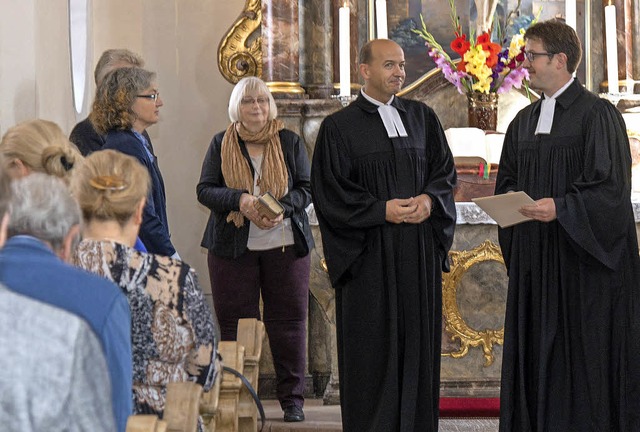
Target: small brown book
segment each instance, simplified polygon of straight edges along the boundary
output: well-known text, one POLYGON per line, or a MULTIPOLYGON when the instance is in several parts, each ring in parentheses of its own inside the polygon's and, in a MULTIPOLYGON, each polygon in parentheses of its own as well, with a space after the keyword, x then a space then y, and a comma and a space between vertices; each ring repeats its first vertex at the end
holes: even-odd
POLYGON ((284 213, 284 208, 280 202, 269 192, 266 192, 258 197, 255 206, 257 210, 261 217, 265 217, 265 216, 269 219, 273 219, 284 213))

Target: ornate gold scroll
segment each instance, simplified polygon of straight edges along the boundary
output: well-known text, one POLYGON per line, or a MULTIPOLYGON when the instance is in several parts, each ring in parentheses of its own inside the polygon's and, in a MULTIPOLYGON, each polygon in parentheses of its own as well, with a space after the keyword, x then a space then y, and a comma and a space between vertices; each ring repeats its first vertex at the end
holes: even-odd
POLYGON ((235 84, 242 78, 248 76, 262 76, 262 47, 260 36, 250 39, 253 33, 260 30, 262 21, 261 0, 246 0, 246 4, 241 14, 221 41, 218 50, 218 65, 221 73, 228 81, 235 84))
POLYGON ((451 251, 449 255, 452 262, 450 273, 443 273, 443 311, 446 331, 450 334, 452 340, 459 339, 461 346, 461 350, 441 355, 456 358, 464 357, 468 353, 469 347, 481 347, 483 351, 485 360, 484 367, 490 366, 494 360, 493 345, 496 343, 502 345, 504 341, 504 328, 497 330, 486 329, 481 331, 471 328, 461 315, 457 304, 457 287, 465 272, 473 265, 486 261, 496 261, 505 264, 498 246, 487 240, 479 246, 469 251, 451 251))

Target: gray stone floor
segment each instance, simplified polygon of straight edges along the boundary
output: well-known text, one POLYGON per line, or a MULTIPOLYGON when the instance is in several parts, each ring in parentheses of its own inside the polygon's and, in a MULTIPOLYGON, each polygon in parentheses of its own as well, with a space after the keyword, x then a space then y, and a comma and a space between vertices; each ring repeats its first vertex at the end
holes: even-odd
MULTIPOLYGON (((326 406, 322 405, 322 401, 318 399, 306 399, 304 412, 305 410, 306 421, 299 423, 285 423, 282 419, 282 412, 277 401, 271 400, 263 400, 267 420, 263 432, 342 432, 340 410, 338 405, 326 406)), ((496 432, 498 429, 498 420, 493 418, 489 419, 454 419, 449 418, 440 420, 439 432, 496 432)))

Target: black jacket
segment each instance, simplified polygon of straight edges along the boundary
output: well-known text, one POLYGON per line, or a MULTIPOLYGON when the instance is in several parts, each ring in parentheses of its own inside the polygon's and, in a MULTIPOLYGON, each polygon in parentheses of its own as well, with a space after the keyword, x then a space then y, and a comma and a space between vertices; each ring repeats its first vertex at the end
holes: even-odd
MULTIPOLYGON (((204 234, 201 245, 217 256, 236 258, 246 252, 249 233, 249 221, 245 220, 245 224, 238 229, 232 222, 227 222, 226 219, 230 211, 239 211, 239 203, 241 194, 250 192, 246 190, 234 189, 227 187, 221 171, 221 144, 225 132, 220 132, 214 136, 203 162, 200 180, 196 188, 198 201, 209 208, 211 212, 204 234)), ((291 218, 294 238, 294 246, 298 256, 306 256, 314 246, 314 242, 305 208, 311 203, 310 184, 310 164, 305 147, 299 136, 290 130, 283 129, 279 133, 282 148, 288 172, 288 193, 279 200, 285 208, 284 218, 291 218)), ((239 138, 241 150, 253 174, 253 168, 244 142, 239 138)))
MULTIPOLYGON (((75 125, 69 137, 69 140, 76 145, 83 156, 87 156, 94 151, 101 150, 105 143, 106 136, 100 135, 95 129, 89 118, 88 117, 75 125)), ((152 142, 146 130, 142 134, 147 140, 152 153, 154 153, 152 142)))

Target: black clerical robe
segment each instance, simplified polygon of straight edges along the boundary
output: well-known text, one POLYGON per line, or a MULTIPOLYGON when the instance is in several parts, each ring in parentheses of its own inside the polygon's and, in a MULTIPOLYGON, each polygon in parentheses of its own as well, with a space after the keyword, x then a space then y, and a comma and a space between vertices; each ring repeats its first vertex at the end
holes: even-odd
POLYGON ((501 431, 638 431, 640 362, 638 356, 638 322, 639 258, 633 211, 630 200, 631 156, 624 121, 614 106, 586 91, 576 79, 556 100, 552 129, 549 135, 534 135, 541 107, 540 100, 522 110, 508 127, 497 177, 496 194, 522 190, 535 199, 554 198, 558 219, 548 223, 532 221, 499 231, 500 243, 509 275, 501 390, 501 431))
POLYGON ((313 199, 320 226, 330 277, 336 292, 338 354, 343 431, 348 432, 430 431, 437 429, 438 413, 441 335, 441 271, 447 267, 447 253, 452 243, 456 214, 453 193, 456 177, 453 160, 440 123, 432 109, 420 102, 397 98, 393 101, 408 132, 408 137, 389 138, 376 106, 360 95, 350 106, 324 119, 314 149, 311 181, 313 199), (415 197, 427 193, 433 200, 432 216, 420 224, 393 224, 385 221, 386 200, 415 197))

